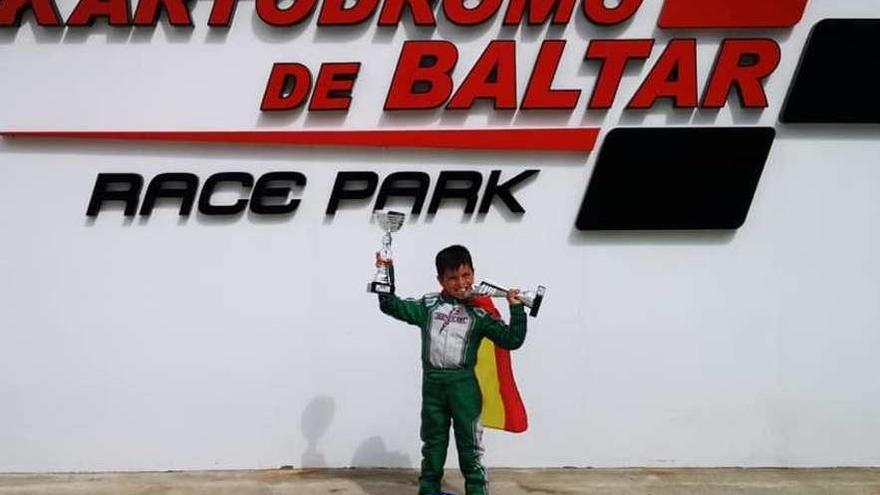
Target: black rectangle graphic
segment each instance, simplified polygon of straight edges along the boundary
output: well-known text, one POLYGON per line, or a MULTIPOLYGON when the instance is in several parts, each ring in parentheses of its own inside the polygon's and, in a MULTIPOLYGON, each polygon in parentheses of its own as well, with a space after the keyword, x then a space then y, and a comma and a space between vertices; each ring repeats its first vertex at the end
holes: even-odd
POLYGON ((819 22, 813 27, 791 85, 780 119, 783 123, 880 123, 880 46, 880 19, 826 19, 819 22))
POLYGON ((722 127, 692 128, 616 128, 606 136, 576 221, 578 230, 638 230, 735 229, 740 227, 744 222, 775 135, 774 129, 769 127, 722 127))

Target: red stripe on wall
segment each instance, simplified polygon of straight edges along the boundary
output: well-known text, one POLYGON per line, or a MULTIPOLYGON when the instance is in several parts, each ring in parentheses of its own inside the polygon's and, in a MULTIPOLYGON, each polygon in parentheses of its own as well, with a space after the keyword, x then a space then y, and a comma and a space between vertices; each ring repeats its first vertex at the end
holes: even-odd
POLYGON ((658 23, 661 28, 781 28, 792 27, 801 20, 808 0, 665 0, 658 23))
POLYGON ((359 147, 414 148, 513 151, 586 152, 593 150, 598 134, 599 128, 566 128, 496 129, 369 130, 304 130, 282 131, 4 131, 0 133, 3 137, 24 138, 107 139, 114 140, 206 143, 359 147))

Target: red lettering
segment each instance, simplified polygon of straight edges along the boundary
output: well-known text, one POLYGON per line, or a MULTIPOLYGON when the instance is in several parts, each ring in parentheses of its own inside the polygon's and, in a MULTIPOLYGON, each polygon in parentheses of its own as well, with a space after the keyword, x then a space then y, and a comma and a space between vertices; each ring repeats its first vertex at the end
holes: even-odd
POLYGON ((591 22, 601 25, 611 25, 618 24, 628 19, 634 15, 642 3, 642 0, 621 0, 617 6, 609 8, 605 4, 605 0, 584 0, 582 7, 584 14, 591 22))
POLYGON ((630 102, 627 108, 634 108, 643 109, 652 107, 658 98, 672 98, 676 108, 695 108, 697 103, 696 39, 675 39, 671 40, 630 102))
POLYGON ((506 25, 516 25, 521 23, 524 14, 528 11, 528 16, 527 21, 529 25, 539 25, 545 23, 553 13, 552 24, 563 25, 569 23, 575 4, 575 0, 510 0, 503 23, 506 25))
POLYGON ((229 27, 239 0, 214 0, 208 23, 209 26, 214 27, 229 27))
POLYGON ((592 40, 588 47, 585 58, 589 59, 602 60, 602 65, 588 105, 588 109, 607 109, 611 107, 616 96, 623 73, 630 59, 645 59, 650 56, 654 43, 653 39, 626 39, 622 40, 592 40))
POLYGON ((104 17, 108 19, 109 26, 130 26, 130 6, 128 0, 80 0, 74 9, 67 21, 67 25, 76 27, 91 26, 97 18, 104 17))
POLYGON ((535 63, 529 82, 526 89, 521 108, 526 109, 572 109, 576 106, 581 91, 572 89, 552 89, 552 84, 555 76, 566 44, 566 40, 548 40, 543 42, 535 63))
POLYGON ((384 106, 385 110, 404 110, 437 108, 447 100, 452 91, 452 83, 451 74, 458 60, 458 53, 454 44, 447 41, 406 41, 403 46, 384 106))
POLYGON ((419 26, 432 26, 436 25, 436 21, 430 0, 386 0, 383 5, 378 24, 382 26, 395 26, 400 22, 405 5, 409 8, 414 23, 419 26))
POLYGON ((56 6, 53 0, 6 0, 0 2, 0 27, 20 26, 24 12, 28 10, 32 10, 38 25, 45 27, 56 27, 62 25, 60 15, 56 6))
POLYGON ((346 110, 350 107, 352 90, 360 68, 360 63, 324 63, 319 70, 309 107, 309 111, 342 110, 346 110))
POLYGON ((479 4, 473 8, 469 8, 465 7, 465 0, 442 0, 444 14, 449 21, 457 25, 466 26, 481 24, 491 18, 498 10, 501 4, 502 0, 478 0, 479 4))
POLYGON ((158 21, 159 13, 160 9, 164 9, 167 15, 170 24, 174 26, 193 26, 188 4, 185 0, 139 0, 139 2, 134 17, 134 26, 155 26, 158 21))
POLYGON ((261 104, 261 111, 281 111, 294 109, 302 105, 308 95, 311 88, 311 74, 307 67, 298 63, 274 63, 261 104))
POLYGON ((768 102, 762 83, 776 68, 780 60, 780 48, 774 40, 766 39, 727 39, 722 42, 713 71, 703 97, 702 106, 706 108, 720 108, 725 105, 732 87, 737 87, 741 106, 748 108, 767 108, 768 102))
POLYGON ((511 40, 497 41, 491 42, 484 51, 447 106, 448 109, 470 109, 476 99, 485 99, 492 100, 495 109, 516 109, 516 78, 515 41, 511 40))
POLYGON ((378 0, 356 0, 354 6, 345 9, 345 0, 324 0, 318 21, 318 26, 333 25, 355 25, 360 23, 372 16, 376 9, 378 4, 378 0))
POLYGON ((283 27, 292 25, 300 22, 307 18, 313 11, 316 5, 316 0, 294 0, 293 4, 286 9, 280 9, 276 0, 256 0, 256 7, 257 13, 261 20, 273 26, 283 27))

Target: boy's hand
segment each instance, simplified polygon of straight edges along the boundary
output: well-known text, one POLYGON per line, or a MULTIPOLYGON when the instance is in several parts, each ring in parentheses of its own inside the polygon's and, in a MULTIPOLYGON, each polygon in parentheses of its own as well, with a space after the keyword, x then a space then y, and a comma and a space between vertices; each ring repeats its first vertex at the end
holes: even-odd
POLYGON ((382 257, 379 252, 376 252, 375 255, 376 260, 374 265, 378 268, 384 265, 389 265, 393 264, 391 259, 385 258, 382 257))
POLYGON ((524 304, 520 296, 520 289, 512 289, 507 292, 506 296, 507 302, 508 300, 509 305, 524 304))

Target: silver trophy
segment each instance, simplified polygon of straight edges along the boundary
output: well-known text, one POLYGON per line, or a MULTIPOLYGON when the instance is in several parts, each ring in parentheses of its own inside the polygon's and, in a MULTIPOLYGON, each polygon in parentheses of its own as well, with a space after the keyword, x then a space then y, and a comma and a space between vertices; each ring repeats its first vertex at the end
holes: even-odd
MULTIPOLYGON (((539 310, 544 297, 546 287, 539 285, 534 291, 528 290, 520 293, 520 298, 525 306, 530 308, 529 315, 533 317, 537 316, 539 310)), ((500 285, 492 281, 485 279, 474 287, 471 294, 492 297, 505 297, 510 289, 500 285)))
POLYGON ((404 213, 393 211, 387 212, 375 212, 374 216, 378 225, 385 233, 382 239, 382 247, 378 254, 380 259, 380 263, 378 267, 373 281, 368 283, 366 291, 381 294, 394 294, 394 286, 391 245, 392 241, 391 233, 400 230, 406 217, 404 213))

